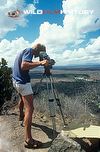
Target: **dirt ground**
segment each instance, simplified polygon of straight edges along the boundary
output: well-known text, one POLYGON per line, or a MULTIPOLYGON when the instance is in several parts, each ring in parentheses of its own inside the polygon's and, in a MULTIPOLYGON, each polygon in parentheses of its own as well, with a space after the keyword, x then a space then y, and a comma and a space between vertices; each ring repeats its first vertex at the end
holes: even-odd
MULTIPOLYGON (((24 148, 24 126, 21 126, 21 122, 18 121, 18 112, 17 108, 14 109, 9 111, 8 115, 4 115, 0 116, 0 152, 32 152, 33 150, 33 149, 30 149, 24 148)), ((48 127, 47 126, 43 121, 47 121, 42 119, 44 119, 43 117, 41 120, 40 116, 37 115, 34 119, 34 117, 33 115, 32 132, 33 138, 38 140, 42 142, 43 144, 42 148, 40 149, 34 149, 34 151, 35 152, 47 152, 52 142, 52 128, 48 127)))

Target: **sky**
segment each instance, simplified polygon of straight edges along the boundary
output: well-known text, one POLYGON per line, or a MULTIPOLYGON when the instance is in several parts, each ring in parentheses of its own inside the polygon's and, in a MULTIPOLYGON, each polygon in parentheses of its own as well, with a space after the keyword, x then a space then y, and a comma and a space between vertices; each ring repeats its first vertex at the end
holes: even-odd
POLYGON ((18 52, 28 47, 32 47, 35 43, 41 43, 45 45, 47 49, 47 54, 56 61, 56 65, 62 65, 66 66, 73 65, 89 65, 100 64, 100 10, 99 12, 100 4, 100 0, 85 0, 87 1, 81 0, 37 0, 0 0, 0 54, 0 58, 5 58, 7 61, 9 66, 13 66, 14 60, 18 52), (21 12, 18 17, 14 18, 8 16, 8 12, 16 11, 17 9, 21 12))

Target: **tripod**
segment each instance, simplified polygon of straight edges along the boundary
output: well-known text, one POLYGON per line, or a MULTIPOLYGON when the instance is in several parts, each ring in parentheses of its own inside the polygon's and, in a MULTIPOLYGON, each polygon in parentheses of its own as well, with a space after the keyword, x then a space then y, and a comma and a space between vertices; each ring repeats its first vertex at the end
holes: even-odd
MULTIPOLYGON (((66 125, 63 112, 62 111, 60 100, 58 96, 58 94, 56 90, 54 80, 52 76, 52 72, 51 74, 50 69, 45 69, 44 73, 43 74, 41 79, 40 80, 40 85, 45 77, 46 79, 46 85, 48 100, 49 104, 50 116, 52 120, 53 132, 53 138, 57 137, 56 136, 56 124, 55 119, 56 115, 55 110, 55 100, 56 102, 56 103, 59 108, 62 118, 64 126, 65 128, 66 126, 66 125)), ((38 86, 35 93, 33 94, 37 94, 39 90, 39 86, 38 86)))

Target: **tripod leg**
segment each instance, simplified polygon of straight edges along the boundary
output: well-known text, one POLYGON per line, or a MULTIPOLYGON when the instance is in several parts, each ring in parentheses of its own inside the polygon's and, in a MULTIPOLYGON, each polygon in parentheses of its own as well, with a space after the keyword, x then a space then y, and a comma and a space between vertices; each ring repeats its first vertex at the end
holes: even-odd
POLYGON ((53 138, 57 137, 56 136, 56 127, 55 116, 55 112, 54 99, 49 99, 49 106, 50 112, 50 116, 52 120, 53 130, 53 138))
POLYGON ((65 128, 67 124, 65 122, 64 114, 63 114, 61 105, 60 100, 56 91, 55 92, 56 88, 55 90, 54 78, 53 80, 52 75, 50 78, 53 83, 52 82, 53 87, 53 91, 55 99, 56 99, 57 105, 58 107, 59 105, 59 108, 62 118, 64 126, 65 128))
POLYGON ((61 104, 59 98, 56 98, 57 105, 59 106, 60 111, 62 118, 64 126, 65 128, 67 124, 66 124, 63 112, 62 111, 61 104))
POLYGON ((34 92, 33 95, 37 95, 39 91, 39 88, 44 78, 44 76, 41 77, 43 78, 41 78, 39 83, 34 92))
MULTIPOLYGON (((50 90, 49 91, 48 79, 46 76, 46 80, 47 84, 46 82, 47 86, 47 90, 49 103, 50 116, 52 121, 53 131, 53 140, 56 136, 56 129, 55 116, 55 108, 54 99, 50 97, 53 97, 52 96, 52 86, 50 86, 50 90), (51 95, 51 96, 50 96, 50 95, 51 95)), ((51 85, 51 84, 50 83, 50 85, 51 85)))

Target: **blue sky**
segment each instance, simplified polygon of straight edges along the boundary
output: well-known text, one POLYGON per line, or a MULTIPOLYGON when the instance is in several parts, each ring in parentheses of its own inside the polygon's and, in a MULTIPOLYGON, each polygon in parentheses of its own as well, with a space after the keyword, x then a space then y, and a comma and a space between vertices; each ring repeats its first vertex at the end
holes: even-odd
MULTIPOLYGON (((31 14, 26 17, 28 21, 28 25, 23 28, 19 26, 16 29, 16 31, 14 31, 7 33, 7 34, 4 38, 11 40, 17 38, 15 37, 20 37, 21 35, 27 40, 31 42, 33 42, 39 35, 39 29, 40 25, 46 21, 47 21, 51 24, 53 23, 57 23, 58 25, 62 25, 63 19, 63 15, 61 14, 54 15, 50 14, 36 15, 38 14, 31 15, 31 14)), ((51 0, 53 1, 49 0, 48 1, 42 0, 37 0, 39 2, 35 4, 35 5, 36 9, 43 10, 62 10, 62 1, 60 0, 51 0)), ((25 3, 26 3, 25 6, 27 6, 29 4, 34 4, 34 3, 36 0, 30 0, 27 2, 26 0, 25 3)))
POLYGON ((39 2, 35 4, 36 0, 10 0, 1 0, 0 12, 1 16, 0 25, 0 58, 5 57, 9 65, 12 65, 17 52, 27 47, 31 47, 35 43, 43 43, 47 48, 47 52, 50 56, 56 60, 56 65, 67 65, 96 64, 100 64, 100 13, 99 8, 100 4, 100 0, 86 0, 88 1, 80 0, 47 0, 49 1, 41 0, 37 0, 39 2), (21 13, 17 19, 8 17, 8 12, 18 9, 23 12, 25 10, 32 10, 36 12, 38 10, 47 10, 51 11, 58 10, 62 10, 64 14, 27 14, 21 13))

